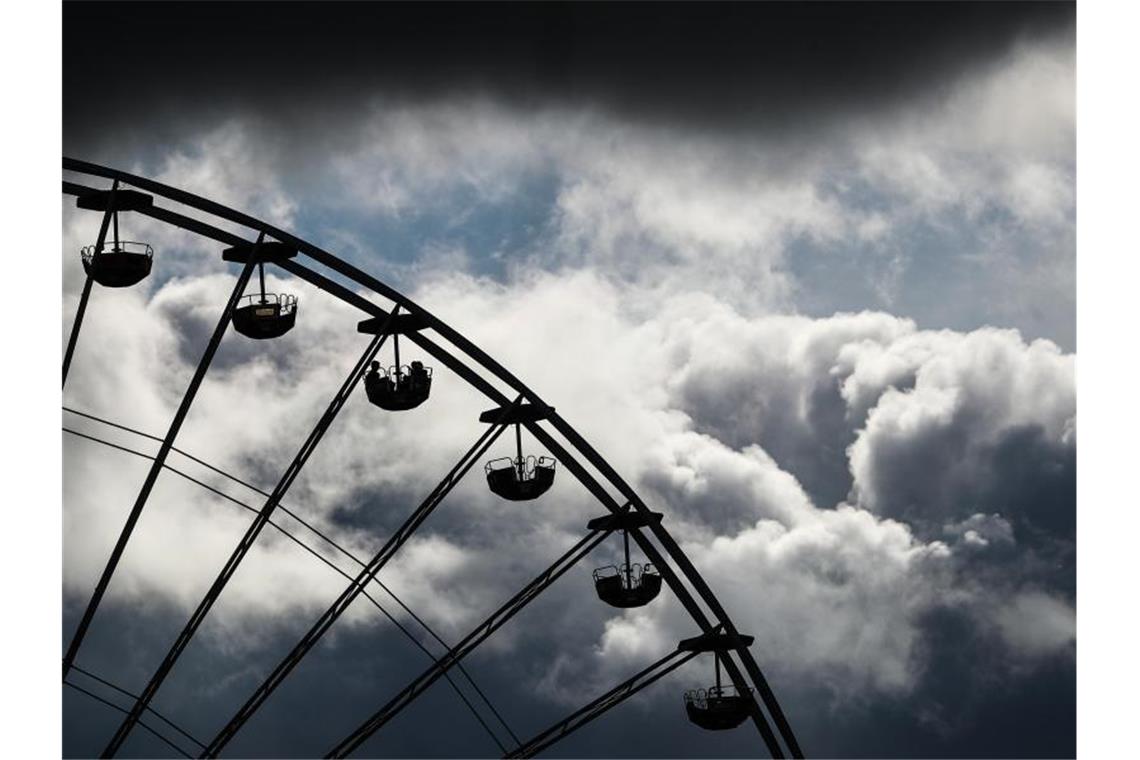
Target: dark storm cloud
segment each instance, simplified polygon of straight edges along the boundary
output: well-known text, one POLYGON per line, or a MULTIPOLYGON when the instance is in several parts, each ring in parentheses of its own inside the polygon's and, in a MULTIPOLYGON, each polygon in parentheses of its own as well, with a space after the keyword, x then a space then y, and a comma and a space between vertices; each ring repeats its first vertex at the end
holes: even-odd
MULTIPOLYGON (((75 146, 113 130, 128 134, 178 129, 180 123, 236 110, 258 112, 285 123, 312 118, 314 108, 332 120, 339 107, 382 95, 416 100, 483 94, 520 107, 551 105, 596 106, 623 116, 679 124, 801 130, 817 122, 939 92, 954 78, 1003 54, 1018 40, 1073 32, 1074 5, 1065 3, 744 3, 719 4, 423 3, 70 3, 64 5, 64 92, 65 142, 75 146)), ((321 126, 335 131, 335 120, 321 126)))
MULTIPOLYGON (((677 405, 693 418, 695 429, 709 434, 738 450, 754 443, 762 446, 784 469, 793 474, 817 504, 832 505, 842 500, 850 490, 851 478, 843 452, 855 439, 856 433, 847 416, 848 411, 835 378, 822 373, 810 378, 811 385, 802 376, 784 385, 758 382, 759 369, 755 364, 699 373, 679 388, 677 405)), ((765 374, 778 375, 787 367, 764 367, 765 374)))
POLYGON ((889 496, 878 503, 883 514, 903 520, 920 532, 937 531, 944 522, 963 519, 980 510, 998 509, 1012 519, 1017 533, 1040 538, 1070 539, 1075 533, 1076 458, 1075 445, 1051 440, 1040 425, 1017 426, 1002 432, 997 441, 971 451, 968 430, 963 425, 906 440, 891 450, 882 452, 876 487, 889 496))
MULTIPOLYGON (((1046 435, 1037 409, 1009 421, 981 401, 940 428, 862 430, 888 387, 905 422, 923 358, 873 365, 912 330, 886 315, 859 317, 801 357, 792 327, 722 339, 714 321, 674 340, 693 367, 656 360, 657 330, 631 340, 632 324, 603 334, 589 318, 609 309, 605 291, 550 288, 532 302, 522 287, 492 297, 470 282, 462 290, 427 290, 421 303, 455 305, 454 325, 484 329, 479 342, 578 419, 609 436, 601 447, 669 519, 686 545, 740 624, 758 634, 756 650, 810 756, 1071 755, 1074 668, 1060 632, 1035 640, 1033 627, 1057 612, 1040 589, 1072 602, 1075 445, 1046 435), (518 324, 543 337, 575 325, 560 341, 571 368, 517 340, 518 324), (906 527, 836 507, 858 475, 877 514, 908 520, 906 527), (635 347, 636 358, 609 361, 605 382, 592 385, 579 360, 635 347), (660 410, 610 399, 605 389, 627 387, 669 399, 660 410), (1010 677, 1010 635, 1042 659, 1010 677), (697 436, 664 424, 662 412, 684 412, 697 436), (849 471, 848 446, 866 438, 860 473, 849 471), (764 346, 727 362, 719 344, 764 346), (940 606, 941 594, 974 599, 961 608, 940 606), (995 432, 977 425, 999 416, 995 432)), ((122 166, 142 165, 210 123, 240 117, 239 138, 186 159, 164 180, 180 186, 200 163, 207 194, 238 208, 275 206, 261 183, 227 196, 237 174, 215 173, 280 140, 288 154, 330 155, 316 140, 359 139, 360 117, 377 103, 448 102, 478 95, 513 108, 597 109, 629 121, 714 135, 785 129, 807 132, 879 109, 941 95, 962 77, 995 63, 1020 40, 1072 36, 1073 6, 1064 3, 623 5, 67 3, 64 13, 65 152, 102 159, 88 147, 113 140, 122 166)), ((269 488, 327 400, 327 387, 340 380, 360 347, 338 353, 356 323, 302 290, 305 317, 293 334, 266 347, 226 341, 216 361, 225 397, 188 424, 189 447, 269 488)), ((470 444, 453 379, 440 372, 430 408, 391 420, 348 407, 287 500, 368 557, 433 483, 444 459, 470 444)), ((656 631, 601 606, 590 585, 589 568, 615 560, 618 542, 609 541, 507 630, 506 649, 477 655, 481 682, 524 736, 571 709, 554 699, 637 662, 656 631)), ((562 475, 539 509, 512 510, 473 489, 451 498, 426 527, 435 544, 405 547, 417 557, 390 567, 415 609, 461 631, 532 575, 562 539, 530 528, 532 522, 579 530, 587 515, 562 475)), ((267 550, 247 561, 221 603, 155 703, 208 739, 336 593, 298 578, 311 560, 267 550)), ((298 756, 319 753, 422 667, 422 656, 384 622, 370 628, 345 622, 307 659, 233 745, 234 755, 298 756)), ((148 387, 180 393, 224 297, 187 275, 186 286, 130 311, 122 293, 120 332, 140 331, 131 346, 151 363, 125 371, 118 393, 72 381, 84 407, 156 420, 139 426, 160 432, 171 410, 149 400, 148 387), (178 366, 178 377, 151 370, 158 359, 178 366)), ((751 730, 708 735, 685 723, 677 686, 668 680, 646 694, 652 709, 626 705, 554 749, 554 756, 755 756, 760 746, 751 730)), ((165 652, 188 611, 165 604, 127 610, 107 603, 81 657, 137 691, 165 652)), ((441 683, 365 752, 393 756, 494 754, 494 749, 441 683)), ((151 596, 191 603, 222 561, 195 557, 192 568, 122 569, 114 584, 142 586, 131 603, 151 596)), ((88 755, 100 748, 118 722, 79 694, 65 702, 64 755, 88 755)), ((232 545, 241 530, 208 532, 215 519, 172 520, 185 495, 174 491, 147 510, 180 536, 173 548, 232 545)), ((138 477, 118 465, 100 470, 127 484, 124 496, 72 500, 69 522, 128 501, 138 477)), ((948 389, 1004 387, 1012 381, 983 366, 977 379, 947 380, 948 389)), ((306 203, 327 193, 328 174, 285 172, 301 179, 306 203)), ((693 209, 649 192, 654 207, 672 222, 693 209)), ((630 186, 652 189, 654 176, 613 161, 630 186)), ((136 731, 127 754, 153 756, 166 750, 136 731)), ((379 224, 374 204, 349 221, 330 213, 329 225, 379 224)), ((366 175, 413 144, 396 140, 391 153, 352 169, 366 175)), ((390 247, 409 224, 364 229, 390 247)), ((1017 395, 1025 399, 1070 383, 1064 373, 1017 395)), ((649 612, 667 633, 671 599, 665 594, 649 612)), ((681 672, 684 689, 703 683, 711 665, 681 672)), ((433 235, 454 213, 449 206, 421 223, 433 235)), ((599 191, 599 206, 633 218, 633 210, 599 191)), ((770 241, 759 234, 733 263, 755 257, 770 241)), ((554 203, 554 179, 541 176, 545 194, 534 217, 554 203)), ((659 319, 662 325, 688 325, 693 306, 659 319)), ((73 631, 86 584, 64 620, 65 635, 73 631)), ((734 217, 717 207, 709 226, 733 228, 734 217)), ((453 171, 453 153, 434 145, 431 154, 453 171)), ((67 540, 75 553, 90 537, 74 528, 67 540)), ((506 132, 505 153, 523 152, 515 132, 506 132)), ((677 170, 687 192, 712 194, 677 170)), ((313 222, 285 210, 283 228, 313 222)), ((100 294, 87 323, 114 302, 100 294)), ((489 232, 471 248, 493 248, 498 237, 489 232)), ((710 171, 732 173, 737 153, 710 171)), ((949 349, 919 335, 935 357, 949 349)), ((266 161, 247 162, 258 184, 266 161)), ((969 114, 947 127, 968 133, 969 114)), ((409 178, 425 171, 411 159, 409 178)))
POLYGON ((806 688, 785 702, 785 710, 792 710, 820 728, 812 732, 820 742, 810 750, 818 757, 965 757, 976 753, 981 746, 985 757, 1075 757, 1076 749, 1074 725, 1076 710, 1076 678, 1070 655, 1061 655, 1016 678, 1008 678, 1009 666, 1007 650, 979 631, 974 621, 961 611, 943 608, 928 613, 920 623, 924 633, 925 676, 915 691, 899 698, 882 697, 858 699, 836 706, 827 693, 806 688), (831 703, 831 710, 818 708, 831 703))

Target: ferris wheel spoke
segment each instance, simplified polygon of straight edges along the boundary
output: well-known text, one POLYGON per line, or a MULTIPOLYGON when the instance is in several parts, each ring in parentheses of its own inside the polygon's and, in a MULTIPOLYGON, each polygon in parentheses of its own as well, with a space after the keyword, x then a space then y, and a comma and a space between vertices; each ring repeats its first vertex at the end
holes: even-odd
MULTIPOLYGON (((177 447, 171 447, 172 451, 192 462, 265 498, 270 498, 270 493, 177 447)), ((322 531, 280 502, 277 508, 337 551, 359 566, 366 564, 322 531)), ((154 441, 161 442, 161 438, 89 413, 63 406, 63 411, 154 441)), ((122 447, 99 438, 66 428, 63 431, 153 460, 153 456, 122 447)), ((221 496, 232 501, 236 501, 229 496, 167 465, 163 465, 169 470, 189 479, 196 484, 221 496)), ((257 509, 240 502, 240 506, 257 514, 257 509)))
POLYGON ((64 357, 62 372, 63 378, 63 386, 65 387, 69 369, 80 331, 92 287, 93 281, 90 275, 86 275, 84 284, 76 311, 64 357))
MULTIPOLYGON (((69 680, 64 679, 63 684, 121 713, 127 713, 126 709, 113 702, 98 695, 91 691, 80 686, 69 680)), ((194 756, 189 753, 145 722, 140 720, 139 723, 142 728, 153 735, 176 752, 181 756, 187 758, 191 758, 194 756)))
POLYGON ((474 629, 434 665, 425 671, 333 748, 325 757, 345 757, 422 694, 451 668, 470 653, 557 580, 610 534, 612 530, 594 529, 474 629))
MULTIPOLYGON (((273 520, 269 524, 304 550, 348 580, 354 580, 351 576, 273 520)), ((464 677, 518 745, 522 743, 460 661, 456 665, 464 677)), ((173 467, 165 465, 171 472, 250 512, 258 512, 255 508, 173 467)), ((437 641, 446 649, 451 649, 438 634, 383 583, 374 576, 371 581, 378 585, 437 641)), ((435 663, 439 661, 378 602, 365 591, 361 591, 362 595, 435 663)), ((446 672, 446 680, 478 722, 505 754, 506 749, 475 708, 446 672)), ((635 512, 619 523, 608 516, 592 520, 589 527, 615 525, 631 530, 644 523, 635 512)), ((91 435, 65 428, 65 432, 141 457, 153 459, 152 455, 122 446, 91 435)), ((363 562, 296 516, 282 505, 281 509, 361 566, 363 562)), ((161 440, 142 432, 86 413, 68 410, 72 412, 150 439, 161 440)), ((253 487, 191 455, 180 452, 192 460, 247 487, 253 487)), ((575 723, 574 728, 558 734, 558 741, 587 721, 575 723)), ((526 746, 536 743, 541 737, 534 737, 526 746)), ((532 751, 536 753, 549 745, 544 745, 532 751)), ((78 665, 73 669, 85 673, 78 665)), ((567 723, 578 714, 562 722, 567 723)), ((616 706, 616 702, 605 709, 616 706)))
MULTIPOLYGON (((252 273, 253 257, 243 269, 233 290, 173 419, 165 437, 105 567, 98 581, 63 660, 63 674, 65 678, 75 659, 91 622, 162 468, 226 330, 233 311, 252 273)), ((264 237, 263 233, 258 239, 258 246, 264 237)))
MULTIPOLYGON (((452 648, 437 632, 385 584, 376 576, 371 580, 432 638, 446 650, 452 648)), ((331 547, 360 567, 365 567, 366 563, 326 534, 281 503, 279 509, 331 547)), ((459 672, 517 745, 521 741, 491 700, 461 663, 459 672)), ((177 447, 172 447, 172 451, 205 468, 264 497, 269 498, 269 493, 177 447)), ((63 411, 151 440, 161 442, 162 438, 101 417, 65 406, 63 411)), ((169 465, 164 465, 168 470, 248 511, 256 513, 256 509, 169 465)), ((351 577, 277 523, 271 520, 272 526, 350 581, 351 577)), ((153 456, 65 427, 63 431, 149 460, 153 456)), ((365 593, 366 597, 398 627, 404 630, 377 602, 365 593)), ((418 645, 419 641, 411 637, 418 645)))
MULTIPOLYGON (((67 370, 71 368, 71 361, 72 355, 75 351, 75 344, 79 342, 79 331, 83 324, 83 314, 87 312, 87 301, 91 295, 91 276, 88 272, 87 278, 83 280, 83 292, 79 297, 79 307, 75 309, 75 320, 72 324, 71 337, 67 337, 67 349, 64 353, 64 387, 67 387, 67 370)), ((111 193, 108 197, 107 208, 103 215, 103 221, 99 225, 99 235, 95 240, 95 253, 102 251, 107 239, 107 228, 111 222, 111 217, 115 209, 115 196, 119 191, 119 180, 115 179, 111 184, 111 193)))
MULTIPOLYGON (((354 578, 312 547, 275 521, 270 520, 269 524, 293 543, 350 582, 354 578)), ((164 468, 188 481, 245 510, 256 514, 258 509, 168 464, 164 468)), ((455 693, 500 750, 506 752, 506 747, 455 681, 448 676, 448 681, 455 693)), ((371 595, 365 591, 362 595, 407 638, 433 662, 437 659, 420 641, 371 595)), ((432 637, 446 649, 450 648, 436 632, 383 583, 374 578, 374 582, 432 637)), ((514 740, 519 741, 516 735, 471 675, 460 665, 461 674, 514 740)), ((146 459, 154 459, 152 455, 88 434, 64 427, 64 431, 75 436, 146 459)), ((359 565, 365 565, 362 561, 288 510, 282 504, 281 509, 333 547, 359 565)), ((133 699, 138 697, 74 664, 71 669, 101 682, 133 699)), ((85 413, 68 410, 81 415, 144 437, 161 440, 148 434, 85 413)), ((249 488, 253 487, 190 455, 180 452, 192 460, 249 488)), ((147 710, 182 734, 182 729, 148 706, 147 710)), ((203 750, 208 746, 189 735, 184 734, 203 750)))
MULTIPOLYGON (((63 386, 65 387, 69 369, 82 324, 93 283, 93 279, 89 273, 85 275, 85 282, 75 316, 64 358, 62 373, 63 379, 63 386)), ((94 250, 97 254, 102 251, 111 218, 114 211, 119 182, 117 178, 112 182, 107 208, 103 216, 94 250)))
POLYGON ((690 652, 675 649, 652 664, 567 717, 553 724, 530 739, 505 756, 509 758, 529 758, 568 736, 572 733, 686 663, 699 653, 694 651, 690 652))
MULTIPOLYGON (((133 699, 135 695, 114 683, 96 674, 77 665, 73 665, 73 670, 117 692, 133 699)), ((148 707, 148 712, 188 740, 199 747, 206 746, 191 734, 180 726, 155 709, 148 707)), ((116 708, 124 712, 126 710, 115 705, 116 708)))
MULTIPOLYGON (((487 428, 422 502, 404 521, 372 559, 294 647, 257 688, 247 701, 210 742, 203 756, 216 756, 237 733, 363 591, 378 573, 409 539, 426 519, 461 480, 484 452, 493 444, 506 428, 506 424, 501 422, 487 428)), ((503 417, 517 405, 520 399, 503 409, 503 417)))
MULTIPOLYGON (((271 517, 275 510, 360 380, 366 367, 384 343, 387 334, 379 334, 371 340, 360 358, 279 481, 276 487, 242 537, 224 566, 140 695, 127 717, 119 727, 104 750, 103 757, 113 757, 127 737, 149 702, 154 696, 248 552, 271 517)), ((246 278, 257 258, 255 249, 242 270, 246 278)))

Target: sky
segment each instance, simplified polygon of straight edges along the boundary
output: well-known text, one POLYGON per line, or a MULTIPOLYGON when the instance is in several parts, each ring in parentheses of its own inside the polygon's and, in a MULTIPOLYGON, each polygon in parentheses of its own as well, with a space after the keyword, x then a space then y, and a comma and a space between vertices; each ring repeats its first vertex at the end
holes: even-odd
MULTIPOLYGON (((1049 757, 1075 754, 1075 8, 1065 3, 624 5, 64 4, 64 154, 155 178, 268 220, 376 274, 459 329, 558 408, 656 510, 744 632, 809 757, 1049 757), (119 50, 146 49, 146 65, 125 62, 119 50), (133 76, 106 79, 111 61, 133 76)), ((123 216, 124 235, 155 246, 155 273, 135 289, 93 292, 64 404, 162 435, 236 276, 215 245, 141 217, 123 216)), ((271 288, 300 295, 298 326, 281 340, 256 343, 228 333, 177 444, 268 491, 364 347, 355 312, 282 272, 267 272, 271 288)), ((668 651, 696 628, 668 592, 641 610, 616 611, 597 602, 588 572, 618 556, 613 538, 471 657, 469 670, 519 736, 532 734, 668 651)), ((600 507, 563 471, 551 492, 536 503, 500 502, 473 476, 463 482, 380 578, 445 639, 455 641, 579 536, 600 507)), ((386 415, 354 396, 283 503, 367 558, 480 431, 474 417, 488 404, 439 366, 431 400, 417 411, 386 415)), ((140 690, 250 520, 249 514, 167 472, 160 479, 77 662, 131 690, 140 690)), ((210 737, 342 588, 345 581, 279 534, 266 530, 154 703, 201 739, 210 737)), ((428 662, 374 607, 359 601, 230 746, 233 755, 308 756, 324 752, 428 662)), ((67 642, 146 472, 146 460, 64 434, 64 638, 67 642)), ((552 749, 552 756, 760 756, 764 749, 750 728, 710 735, 684 722, 680 693, 711 680, 711 664, 701 657, 552 749)), ((444 683, 361 748, 368 756, 499 754, 444 683)), ((118 722, 110 710, 72 691, 64 693, 64 754, 98 753, 118 722)), ((63 342, 84 280, 77 249, 93 240, 100 220, 63 199, 63 342)), ((154 445, 65 412, 64 426, 149 452, 154 445)), ((170 463, 257 507, 258 497, 182 460, 170 463)), ((168 750, 137 730, 122 754, 153 757, 168 750)))

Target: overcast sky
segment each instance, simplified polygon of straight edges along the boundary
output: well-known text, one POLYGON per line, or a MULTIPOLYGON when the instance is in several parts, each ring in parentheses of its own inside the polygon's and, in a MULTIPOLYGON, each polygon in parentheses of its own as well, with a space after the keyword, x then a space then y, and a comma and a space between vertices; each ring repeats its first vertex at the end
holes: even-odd
MULTIPOLYGON (((551 402, 659 512, 753 646, 808 756, 1068 756, 1075 753, 1075 66, 1073 5, 1021 3, 674 6, 220 5, 67 3, 64 10, 64 152, 191 190, 284 227, 392 283, 470 337, 551 402), (130 77, 104 77, 132 48, 147 51, 130 77)), ((94 291, 64 403, 160 435, 166 428, 237 272, 220 261, 220 246, 126 215, 123 235, 155 246, 155 273, 135 289, 94 291)), ((297 328, 272 343, 228 334, 179 440, 179 446, 269 491, 364 346, 353 310, 274 271, 269 284, 302 298, 297 328)), ((472 657, 470 670, 518 735, 531 734, 666 652, 696 628, 668 592, 642 610, 619 612, 597 602, 588 570, 617 556, 613 539, 472 657)), ((438 366, 432 399, 417 411, 386 415, 359 396, 346 407, 284 503, 368 558, 478 433, 479 395, 438 366)), ((600 509, 565 472, 540 502, 499 502, 474 475, 459 487, 381 578, 452 642, 571 544, 600 509)), ((161 477, 77 662, 134 690, 141 688, 245 528, 249 514, 169 473, 161 477)), ((344 580, 279 535, 265 532, 154 703, 207 740, 344 585, 344 580)), ((323 753, 428 662, 374 607, 360 602, 237 738, 231 753, 300 756, 323 753)), ((63 640, 67 641, 146 472, 147 461, 66 435, 63 640)), ((712 678, 702 657, 551 750, 565 756, 754 756, 764 751, 752 729, 709 734, 685 723, 679 694, 712 678)), ((362 748, 371 755, 494 755, 498 749, 443 683, 362 748)), ((64 753, 98 753, 118 721, 110 710, 71 691, 64 695, 64 753)), ((84 281, 77 250, 93 240, 100 220, 64 198, 64 340, 84 281)), ((65 414, 64 425, 150 452, 155 446, 65 414)), ((136 730, 123 754, 153 756, 167 748, 136 730)), ((204 479, 252 505, 259 499, 207 473, 204 479)))

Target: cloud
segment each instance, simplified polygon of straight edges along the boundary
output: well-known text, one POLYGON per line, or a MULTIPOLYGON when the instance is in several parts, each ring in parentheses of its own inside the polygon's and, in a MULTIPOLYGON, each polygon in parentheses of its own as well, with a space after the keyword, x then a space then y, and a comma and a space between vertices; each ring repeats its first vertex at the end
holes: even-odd
MULTIPOLYGON (((505 281, 537 265, 549 271, 587 266, 645 290, 708 292, 751 314, 796 311, 818 315, 871 306, 910 315, 921 324, 969 329, 988 323, 1008 325, 1072 348, 1075 205, 1075 49, 1070 38, 1029 36, 917 97, 870 108, 857 117, 787 134, 762 128, 727 134, 674 122, 631 121, 610 110, 550 102, 520 104, 474 89, 447 98, 406 100, 381 88, 361 98, 335 131, 325 130, 326 111, 279 120, 254 107, 202 122, 167 151, 129 153, 132 168, 264 217, 382 268, 382 274, 410 287, 422 274, 426 259, 505 281)), ((166 253, 172 244, 152 226, 142 227, 166 253)))
POLYGON ((1026 345, 1015 332, 984 329, 964 336, 945 332, 923 335, 921 339, 937 342, 922 365, 912 368, 913 382, 906 388, 884 387, 861 432, 849 448, 855 503, 882 514, 918 519, 961 520, 978 511, 1015 511, 1030 521, 1049 517, 1037 514, 1046 504, 1029 504, 1000 489, 992 478, 1012 478, 1020 466, 1010 459, 1024 454, 1036 469, 1025 481, 1050 482, 1066 493, 1057 500, 1067 512, 1073 497, 1071 473, 1075 448, 1075 398, 1073 357, 1064 355, 1049 341, 1036 341, 1026 345))
POLYGON ((834 6, 824 13, 791 5, 733 7, 729 9, 666 8, 652 15, 620 6, 561 6, 508 9, 350 7, 332 11, 290 6, 269 17, 253 9, 186 8, 178 17, 185 36, 166 35, 168 16, 144 10, 111 22, 81 6, 66 11, 64 71, 66 132, 73 138, 136 130, 165 135, 178 128, 168 122, 241 106, 264 110, 275 122, 296 122, 316 112, 334 127, 356 118, 354 106, 378 90, 412 103, 478 92, 507 103, 604 110, 630 122, 679 124, 710 131, 764 130, 787 133, 817 128, 941 91, 959 77, 983 68, 1020 42, 1072 37, 1075 15, 1070 4, 988 5, 964 9, 923 4, 898 8, 834 6), (98 30, 111 49, 141 38, 163 38, 149 56, 149 75, 124 86, 92 79, 105 53, 71 54, 90 30, 98 30), (87 117, 95 104, 106 104, 106 116, 95 124, 87 117), (309 54, 300 60, 285 41, 304 46, 309 54))
POLYGON ((1049 654, 1072 646, 1076 640, 1075 612, 1072 606, 1061 600, 1042 592, 1027 592, 1014 598, 1011 604, 995 613, 995 617, 1002 634, 1017 655, 1031 657, 1049 654))
MULTIPOLYGON (((583 271, 569 277, 535 273, 515 287, 460 275, 432 279, 414 293, 535 385, 657 508, 743 630, 757 635, 757 656, 778 682, 809 681, 841 700, 866 692, 902 695, 923 684, 927 616, 943 608, 959 609, 1020 653, 1049 658, 1070 648, 1071 604, 1029 555, 1004 556, 1003 583, 989 583, 996 566, 977 550, 986 544, 1021 546, 1022 532, 1044 523, 1023 498, 1074 441, 1073 358, 1043 340, 1026 344, 1013 330, 923 331, 906 319, 871 313, 828 317, 749 317, 711 299, 678 294, 648 317, 630 308, 609 279, 583 271), (828 478, 848 466, 852 500, 818 501, 804 487, 800 478, 828 478), (851 444, 827 447, 806 460, 803 453, 833 436, 851 444)), ((179 443, 269 488, 361 347, 345 310, 291 282, 303 294, 301 323, 292 335, 263 348, 231 334, 179 443)), ((447 636, 458 637, 572 542, 598 509, 563 471, 552 493, 530 510, 496 500, 472 474, 382 577, 447 636)), ((428 406, 407 416, 384 415, 355 397, 285 502, 367 557, 478 431, 478 398, 441 370, 428 406)), ((568 583, 524 625, 507 627, 489 651, 506 653, 553 636, 565 644, 557 656, 514 666, 536 669, 545 695, 565 703, 581 700, 694 629, 669 594, 646 609, 616 614, 598 604, 584 577, 568 583)), ((71 404, 160 431, 196 356, 172 348, 188 317, 221 300, 226 277, 169 280, 131 320, 107 316, 108 324, 148 325, 146 330, 119 331, 117 354, 138 357, 136 364, 77 360, 71 404), (146 348, 153 333, 167 336, 162 354, 146 348), (150 408, 125 401, 157 396, 150 408)), ((109 603, 193 605, 250 517, 164 476, 112 587, 109 603)), ((266 531, 212 617, 214 636, 228 636, 227 647, 262 641, 295 616, 312 618, 344 584, 275 534, 266 531)), ((68 441, 67 595, 81 595, 103 561, 143 466, 124 472, 113 453, 93 453, 89 443, 68 441)), ((344 630, 375 626, 375 613, 357 606, 344 630)), ((1056 508, 1071 513, 1073 500, 1061 493, 1056 508)), ((616 544, 589 561, 601 566, 616 544)))
MULTIPOLYGON (((388 279, 474 340, 554 404, 664 518, 742 630, 757 636, 754 653, 812 747, 828 748, 834 726, 892 726, 913 744, 834 744, 966 754, 980 747, 943 743, 1033 703, 1033 693, 1063 694, 1073 677, 1075 601, 1075 356, 1072 351, 1074 189, 1073 43, 1064 36, 1026 34, 1012 45, 1004 41, 969 65, 951 65, 906 97, 884 94, 865 108, 839 103, 798 131, 737 116, 708 129, 596 98, 509 99, 491 87, 420 98, 378 86, 344 112, 299 107, 285 117, 255 101, 206 111, 146 150, 106 147, 106 160, 268 219, 388 279)), ((234 280, 216 245, 136 215, 123 215, 124 235, 156 246, 155 274, 135 290, 94 290, 66 394, 68 405, 163 434, 234 280)), ((354 330, 359 313, 270 268, 267 287, 301 296, 298 326, 281 340, 256 342, 228 333, 178 443, 269 491, 368 341, 354 330)), ((477 435, 486 401, 439 366, 430 402, 414 412, 384 415, 355 393, 284 502, 361 557, 371 556, 477 435)), ((551 492, 535 504, 511 504, 489 495, 476 466, 381 577, 447 639, 454 641, 575 541, 600 509, 563 467, 551 492)), ((669 592, 644 609, 618 612, 597 601, 587 567, 575 569, 489 642, 474 661, 532 718, 583 702, 696 632, 669 592)), ((163 627, 180 626, 252 517, 235 506, 164 473, 94 627, 114 625, 114 640, 92 639, 101 660, 142 680, 168 644, 163 627)), ((214 610, 178 686, 213 705, 194 714, 212 726, 344 587, 344 579, 268 528, 214 610)), ((141 483, 148 463, 70 436, 65 439, 65 630, 70 630, 141 483)), ((423 663, 393 656, 386 622, 364 603, 354 605, 286 704, 297 706, 332 672, 354 696, 310 717, 340 725, 382 684, 423 663)), ((99 219, 64 201, 64 332, 84 281, 75 252, 94 238, 99 219)), ((644 697, 647 705, 709 676, 704 657, 644 697)), ((175 456, 172 463, 259 508, 263 499, 175 456)), ((156 447, 65 414, 65 424, 150 451, 156 447)), ((682 729, 657 727, 660 755, 694 746, 682 729)), ((601 566, 618 558, 621 542, 611 538, 586 563, 601 566)), ((271 722, 251 729, 285 753, 290 748, 271 722)), ((345 556, 317 547, 347 573, 357 569, 345 556)), ((513 444, 503 437, 486 457, 508 454, 513 444)))
POLYGON ((987 514, 977 513, 963 521, 945 526, 944 533, 955 536, 968 545, 982 549, 992 546, 1015 543, 1012 525, 998 514, 987 514))

